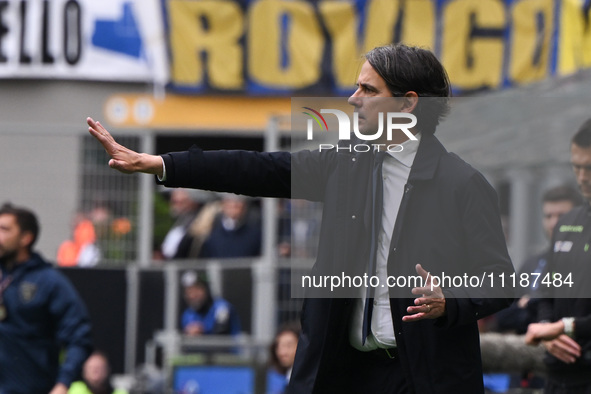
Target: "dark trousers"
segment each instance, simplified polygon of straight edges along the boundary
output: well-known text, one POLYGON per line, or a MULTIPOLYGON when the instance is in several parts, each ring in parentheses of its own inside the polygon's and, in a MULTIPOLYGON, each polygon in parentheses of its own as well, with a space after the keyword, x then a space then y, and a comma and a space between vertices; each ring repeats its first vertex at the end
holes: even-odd
POLYGON ((351 394, 363 394, 367 393, 378 394, 410 394, 411 392, 406 381, 398 355, 393 359, 385 358, 385 353, 378 355, 372 352, 361 352, 353 349, 353 359, 351 365, 352 370, 351 372, 350 388, 347 392, 351 394))

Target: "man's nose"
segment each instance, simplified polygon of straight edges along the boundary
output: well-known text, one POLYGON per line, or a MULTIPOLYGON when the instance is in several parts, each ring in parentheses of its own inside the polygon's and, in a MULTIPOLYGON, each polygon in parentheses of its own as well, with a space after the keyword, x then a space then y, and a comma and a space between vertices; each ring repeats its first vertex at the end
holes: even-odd
POLYGON ((361 99, 358 94, 358 91, 357 91, 352 95, 350 96, 347 103, 357 108, 361 106, 361 99))

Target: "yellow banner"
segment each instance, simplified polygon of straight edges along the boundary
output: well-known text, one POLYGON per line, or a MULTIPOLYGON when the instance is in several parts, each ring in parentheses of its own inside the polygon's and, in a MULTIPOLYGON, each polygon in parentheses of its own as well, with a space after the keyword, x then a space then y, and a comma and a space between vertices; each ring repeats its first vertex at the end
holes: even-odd
POLYGON ((538 81, 555 74, 563 75, 591 65, 591 30, 589 26, 589 9, 582 0, 261 0, 169 0, 165 2, 171 61, 171 88, 179 92, 200 94, 220 91, 254 95, 284 95, 289 94, 342 95, 351 92, 362 60, 362 54, 375 46, 399 42, 431 48, 439 56, 449 73, 454 88, 457 92, 496 88, 538 81))

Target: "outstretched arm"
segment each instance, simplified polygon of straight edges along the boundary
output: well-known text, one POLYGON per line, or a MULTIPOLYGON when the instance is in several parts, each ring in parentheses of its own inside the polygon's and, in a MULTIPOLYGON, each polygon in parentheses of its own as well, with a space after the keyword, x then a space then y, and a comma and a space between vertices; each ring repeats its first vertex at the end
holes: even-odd
POLYGON ((109 132, 98 122, 88 116, 87 123, 89 126, 89 133, 97 139, 102 145, 110 156, 109 166, 121 172, 129 174, 137 172, 152 174, 162 177, 163 173, 163 165, 162 160, 159 156, 136 152, 125 147, 116 142, 109 132))

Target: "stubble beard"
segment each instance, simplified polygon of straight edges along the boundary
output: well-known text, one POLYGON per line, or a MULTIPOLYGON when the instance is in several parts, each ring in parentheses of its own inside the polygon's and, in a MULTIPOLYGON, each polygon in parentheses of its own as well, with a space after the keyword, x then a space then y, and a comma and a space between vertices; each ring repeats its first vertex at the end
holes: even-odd
POLYGON ((17 252, 18 251, 15 250, 11 251, 7 251, 1 254, 0 255, 0 265, 4 266, 11 265, 16 261, 17 256, 17 252))

